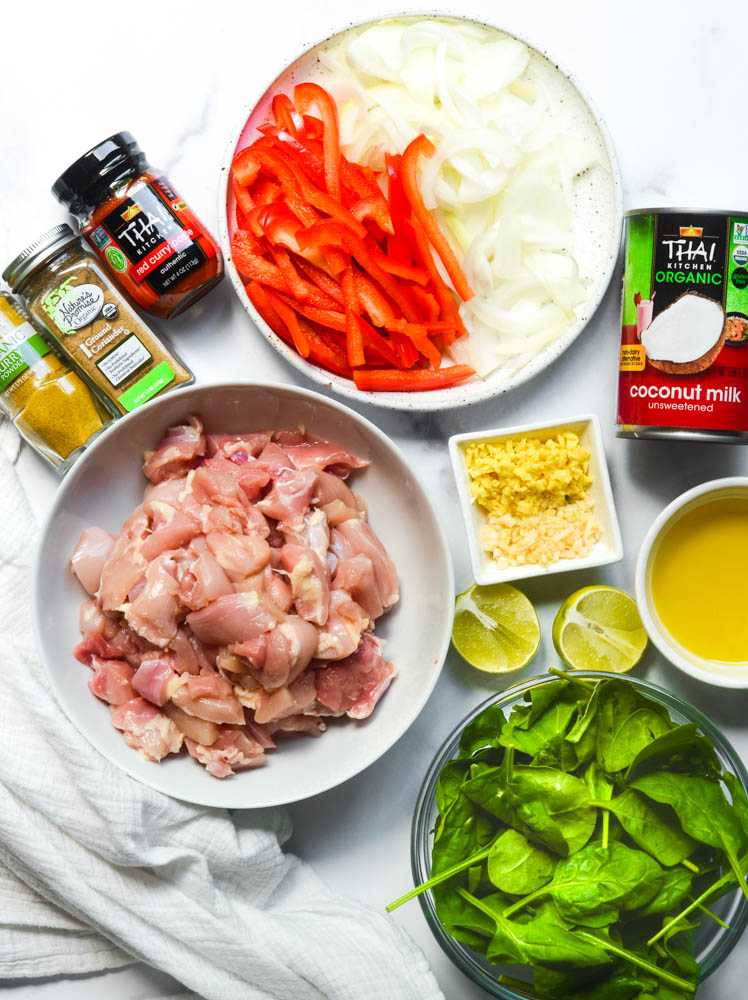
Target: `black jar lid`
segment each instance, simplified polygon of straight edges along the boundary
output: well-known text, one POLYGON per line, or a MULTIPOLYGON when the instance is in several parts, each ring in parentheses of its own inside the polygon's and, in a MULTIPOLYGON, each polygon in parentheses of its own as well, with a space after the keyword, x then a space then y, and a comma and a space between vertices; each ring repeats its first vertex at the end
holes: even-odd
POLYGON ((55 182, 52 188, 53 195, 75 215, 88 214, 102 201, 111 195, 111 185, 122 176, 135 170, 140 171, 147 167, 147 159, 130 132, 123 131, 110 136, 92 148, 67 168, 55 182))

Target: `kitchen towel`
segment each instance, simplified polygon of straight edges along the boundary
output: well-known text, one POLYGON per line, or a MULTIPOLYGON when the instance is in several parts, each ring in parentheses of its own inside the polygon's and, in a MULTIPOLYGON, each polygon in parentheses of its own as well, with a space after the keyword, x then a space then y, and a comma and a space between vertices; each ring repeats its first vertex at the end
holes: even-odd
POLYGON ((330 892, 308 866, 280 849, 292 830, 284 810, 229 812, 181 804, 134 781, 106 760, 84 740, 55 703, 38 656, 32 632, 30 570, 38 531, 14 466, 19 443, 13 426, 0 423, 0 524, 0 633, 3 637, 0 752, 0 979, 89 972, 140 960, 167 972, 206 1000, 444 1000, 421 952, 402 929, 384 914, 330 892))

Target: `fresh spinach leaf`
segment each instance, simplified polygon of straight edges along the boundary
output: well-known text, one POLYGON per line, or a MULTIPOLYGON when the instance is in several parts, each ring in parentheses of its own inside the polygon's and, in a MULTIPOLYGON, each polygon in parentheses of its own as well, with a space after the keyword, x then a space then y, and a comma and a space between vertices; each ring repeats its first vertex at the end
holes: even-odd
POLYGON ((502 709, 495 705, 490 705, 466 726, 461 735, 459 746, 459 758, 471 757, 479 751, 488 748, 499 748, 502 730, 507 723, 502 709))
POLYGON ((698 724, 690 723, 676 727, 658 737, 640 750, 629 766, 626 775, 626 780, 669 762, 676 763, 680 761, 688 763, 698 760, 706 772, 719 777, 720 769, 719 761, 712 743, 699 733, 698 724))
POLYGON ((669 867, 678 864, 691 855, 696 848, 695 842, 674 823, 670 823, 651 807, 647 801, 632 789, 628 789, 608 802, 600 801, 596 804, 611 811, 631 839, 639 846, 662 864, 669 867))
POLYGON ((685 868, 677 867, 662 870, 662 882, 657 893, 651 900, 643 911, 643 915, 653 915, 675 910, 685 901, 692 888, 693 880, 693 874, 685 868))
POLYGON ((627 769, 639 752, 653 741, 674 727, 667 714, 663 715, 661 708, 649 699, 641 698, 631 684, 615 679, 602 684, 598 697, 596 754, 598 764, 610 774, 627 769))
POLYGON ((464 760, 451 760, 444 765, 439 774, 435 791, 435 801, 440 814, 445 814, 456 799, 460 788, 469 775, 469 762, 464 760))
POLYGON ((720 785, 707 779, 664 771, 642 776, 633 782, 631 787, 657 802, 671 807, 676 814, 685 832, 692 837, 710 846, 723 849, 737 879, 748 898, 748 891, 737 856, 748 846, 748 841, 737 813, 727 801, 720 785))
POLYGON ((497 889, 509 894, 522 895, 532 892, 551 880, 555 865, 554 859, 545 851, 530 842, 519 832, 513 829, 507 829, 495 842, 486 860, 488 878, 497 889))

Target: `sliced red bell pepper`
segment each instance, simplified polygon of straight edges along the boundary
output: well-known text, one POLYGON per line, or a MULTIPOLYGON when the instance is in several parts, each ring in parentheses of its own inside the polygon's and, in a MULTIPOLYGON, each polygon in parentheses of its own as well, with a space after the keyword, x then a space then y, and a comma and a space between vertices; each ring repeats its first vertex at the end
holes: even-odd
POLYGON ((301 249, 330 246, 339 248, 353 255, 364 271, 375 280, 399 307, 410 322, 417 322, 418 316, 411 301, 406 295, 402 286, 383 270, 375 260, 363 241, 341 224, 332 222, 322 222, 297 234, 301 249))
POLYGON ((281 245, 295 253, 299 252, 296 234, 302 225, 294 214, 290 211, 285 203, 274 203, 274 204, 262 206, 256 217, 258 224, 271 243, 281 245))
POLYGON ((285 292, 289 290, 278 267, 264 258, 258 242, 251 232, 243 230, 237 230, 231 240, 231 254, 235 265, 241 276, 247 280, 259 282, 266 286, 285 292))
POLYGON ((302 114, 306 113, 314 104, 321 115, 323 126, 323 142, 326 190, 331 197, 340 201, 340 156, 337 106, 327 91, 317 84, 309 82, 305 82, 294 87, 294 103, 302 114))
POLYGON ((288 343, 293 344, 290 334, 270 302, 264 289, 258 282, 249 282, 245 287, 248 296, 261 316, 278 336, 288 343))
POLYGON ((235 174, 232 174, 232 190, 238 207, 246 219, 254 207, 254 201, 246 187, 239 183, 238 179, 235 174))
POLYGON ((375 326, 384 327, 396 319, 393 309, 374 283, 364 274, 357 269, 354 273, 354 283, 358 300, 375 326))
POLYGON ((419 353, 429 361, 434 369, 440 369, 442 358, 441 353, 436 346, 429 338, 428 333, 421 324, 406 323, 402 324, 397 323, 387 328, 410 339, 419 353))
POLYGON ((416 253, 423 267, 428 271, 437 301, 442 313, 451 316, 455 309, 455 302, 450 290, 442 278, 435 261, 426 234, 415 219, 408 224, 416 249, 416 253))
POLYGON ((296 109, 289 96, 283 93, 276 94, 272 101, 272 113, 277 126, 282 129, 285 129, 291 136, 296 137, 303 130, 304 124, 301 116, 296 109))
POLYGON ((463 382, 475 375, 475 371, 467 365, 454 365, 437 371, 425 369, 406 371, 395 369, 387 369, 369 370, 359 369, 353 372, 353 378, 357 388, 363 391, 426 391, 444 388, 463 382))
POLYGON ((277 245, 270 245, 270 251, 274 260, 280 271, 293 299, 304 301, 309 297, 310 284, 300 277, 292 262, 288 252, 284 247, 277 245))
POLYGON ((410 289, 411 294, 423 309, 426 319, 426 323, 438 321, 440 314, 439 304, 433 294, 425 289, 413 285, 410 289))
POLYGON ((262 169, 278 179, 289 207, 305 226, 313 225, 320 217, 304 199, 293 172, 278 151, 262 147, 256 143, 242 151, 234 162, 234 174, 241 183, 250 187, 262 169))
POLYGON ((420 194, 417 171, 418 161, 421 155, 429 157, 435 153, 435 145, 422 133, 410 143, 402 155, 402 163, 401 176, 404 192, 413 213, 442 261, 458 295, 465 301, 469 300, 474 294, 451 246, 426 207, 420 194))
POLYGON ((366 363, 364 352, 363 338, 357 315, 360 308, 355 287, 352 267, 350 263, 341 274, 341 288, 343 293, 345 309, 347 351, 348 362, 353 367, 358 367, 366 363))
POLYGON ((322 140, 324 132, 324 125, 321 119, 311 115, 303 114, 302 117, 304 125, 304 129, 305 137, 311 138, 317 140, 322 140))
POLYGON ((270 290, 266 290, 267 298, 286 326, 290 333, 297 351, 304 359, 310 356, 310 344, 306 331, 302 328, 295 310, 287 305, 276 293, 270 290))
POLYGON ((287 131, 270 124, 259 126, 259 130, 265 137, 271 141, 273 148, 281 149, 294 156, 298 164, 317 185, 323 187, 325 186, 324 162, 322 155, 318 156, 309 146, 301 142, 299 138, 293 136, 287 131))
POLYGON ((353 375, 345 355, 335 342, 326 341, 312 324, 307 323, 303 320, 298 320, 308 340, 310 351, 310 358, 325 368, 350 379, 353 375))
POLYGON ((373 326, 360 315, 358 321, 362 333, 364 345, 364 351, 369 354, 372 352, 378 354, 381 359, 396 367, 404 367, 401 362, 399 354, 388 340, 383 337, 373 326))
POLYGON ((340 305, 344 305, 343 295, 339 285, 336 281, 323 271, 312 263, 305 259, 297 259, 296 264, 311 281, 340 305))
POLYGON ((405 263, 399 263, 391 258, 376 247, 372 247, 372 254, 377 263, 388 273, 419 285, 426 285, 429 280, 429 274, 424 270, 405 263))
POLYGON ((279 292, 279 295, 285 303, 307 319, 338 332, 345 334, 347 329, 345 313, 330 309, 323 309, 298 300, 279 292))
POLYGON ((359 200, 351 206, 350 213, 357 221, 361 222, 365 219, 369 219, 376 223, 383 232, 390 234, 395 234, 386 201, 381 194, 377 196, 368 196, 359 200))
POLYGON ((341 156, 340 170, 342 183, 356 194, 359 199, 378 196, 385 198, 377 182, 377 174, 370 168, 350 161, 341 156))
POLYGON ((397 367, 402 367, 408 369, 412 368, 420 359, 420 355, 412 341, 400 333, 390 332, 390 340, 393 346, 393 349, 397 352, 399 360, 397 367))

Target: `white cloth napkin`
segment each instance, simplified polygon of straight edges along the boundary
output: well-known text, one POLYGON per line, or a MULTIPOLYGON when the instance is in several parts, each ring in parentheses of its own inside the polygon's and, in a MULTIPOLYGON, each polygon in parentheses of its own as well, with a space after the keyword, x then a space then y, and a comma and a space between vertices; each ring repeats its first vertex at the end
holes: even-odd
POLYGON ((0 423, 0 634, 3 638, 0 711, 0 979, 87 972, 118 966, 137 958, 167 972, 206 1000, 322 1000, 444 1000, 421 952, 403 930, 382 913, 330 893, 308 866, 280 849, 292 831, 283 810, 229 812, 181 804, 134 781, 100 756, 78 733, 52 698, 32 636, 30 570, 37 530, 13 464, 19 445, 14 427, 0 423))

